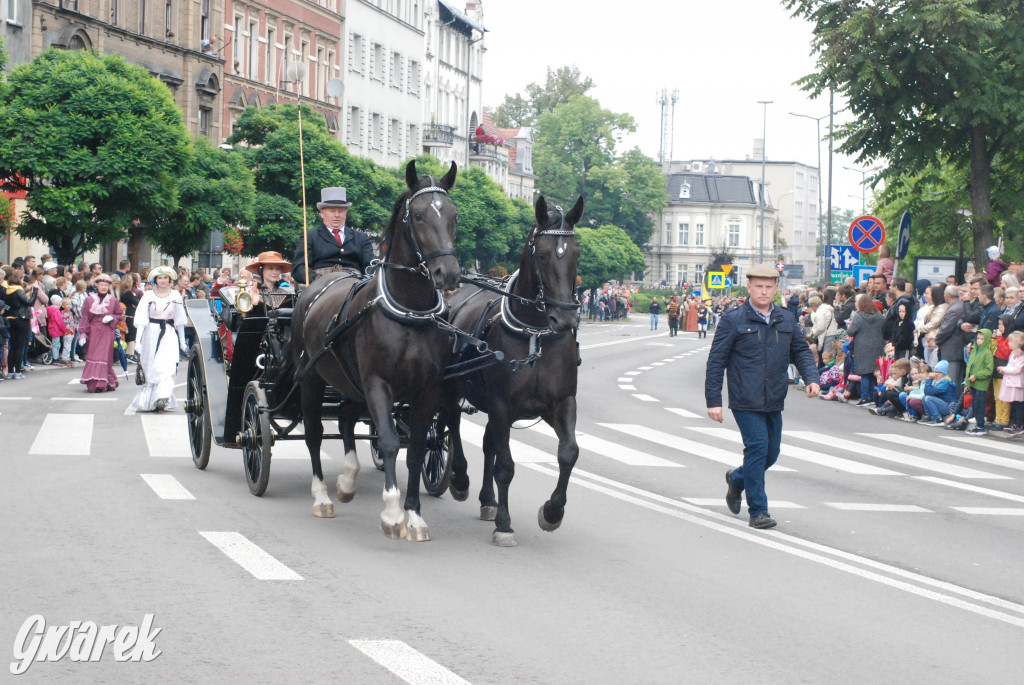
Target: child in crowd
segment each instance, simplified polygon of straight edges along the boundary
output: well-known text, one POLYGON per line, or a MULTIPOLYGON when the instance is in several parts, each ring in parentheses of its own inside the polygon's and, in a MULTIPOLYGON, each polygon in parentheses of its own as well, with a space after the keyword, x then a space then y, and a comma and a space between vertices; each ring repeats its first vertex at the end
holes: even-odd
POLYGON ((1007 336, 1008 347, 1010 352, 1007 364, 997 369, 1003 374, 1003 382, 1000 391, 1000 400, 1010 403, 1010 425, 1003 429, 1011 438, 1024 434, 1024 350, 1024 332, 1016 331, 1007 336))
POLYGON ((925 384, 931 371, 931 367, 923 362, 912 364, 911 376, 912 382, 900 396, 900 401, 907 408, 902 420, 909 422, 916 422, 925 415, 923 402, 925 393, 925 384))
POLYGON ((52 365, 59 366, 64 366, 60 359, 61 345, 66 331, 60 306, 63 299, 60 295, 55 294, 50 299, 50 304, 46 307, 47 333, 51 341, 52 365))
POLYGON ((994 420, 988 427, 994 430, 1000 430, 1010 425, 1009 413, 1010 409, 1009 404, 999 399, 999 393, 1002 383, 1002 374, 999 369, 1007 364, 1010 353, 1007 336, 1013 329, 1013 314, 998 318, 997 329, 993 337, 994 362, 995 370, 989 394, 993 397, 995 409, 994 420))
POLYGON ((924 360, 930 367, 934 367, 938 362, 938 346, 936 340, 937 334, 934 330, 925 335, 924 344, 924 360))
POLYGON ((819 383, 821 390, 820 398, 827 401, 834 401, 846 391, 843 383, 845 356, 841 351, 825 350, 822 355, 824 364, 819 370, 819 383))
POLYGON ((71 359, 72 349, 74 345, 74 341, 77 336, 77 324, 72 309, 72 302, 70 298, 66 297, 61 300, 61 314, 66 332, 63 338, 61 352, 61 360, 64 366, 70 367, 74 365, 71 359))
POLYGON ((937 363, 925 382, 925 386, 923 403, 924 417, 917 423, 933 426, 942 426, 946 424, 945 418, 953 415, 953 409, 956 405, 958 400, 958 387, 947 375, 948 371, 948 362, 944 360, 937 363))
POLYGON ((894 418, 902 417, 906 410, 900 399, 900 395, 905 389, 910 379, 911 363, 906 359, 897 359, 889 366, 889 377, 879 386, 880 390, 876 391, 875 406, 869 410, 877 416, 890 416, 894 418))
POLYGON ((978 331, 975 342, 969 356, 965 373, 967 382, 965 387, 971 392, 971 405, 976 423, 975 427, 967 430, 965 434, 975 436, 986 434, 985 423, 985 405, 987 392, 994 370, 994 356, 991 346, 992 330, 983 328, 978 331))

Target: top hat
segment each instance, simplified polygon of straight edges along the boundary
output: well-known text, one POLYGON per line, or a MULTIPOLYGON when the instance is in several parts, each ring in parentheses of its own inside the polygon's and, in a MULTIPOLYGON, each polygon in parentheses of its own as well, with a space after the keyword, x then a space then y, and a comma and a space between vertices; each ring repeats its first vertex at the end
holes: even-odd
POLYGON ((321 189, 321 201, 317 203, 317 209, 320 210, 330 207, 345 208, 351 207, 351 203, 347 201, 347 195, 345 187, 329 187, 321 189))
POLYGON ((277 266, 281 267, 283 272, 290 272, 292 268, 290 262, 286 261, 279 252, 273 251, 260 252, 256 260, 245 267, 246 270, 254 274, 258 273, 260 268, 266 266, 277 266))

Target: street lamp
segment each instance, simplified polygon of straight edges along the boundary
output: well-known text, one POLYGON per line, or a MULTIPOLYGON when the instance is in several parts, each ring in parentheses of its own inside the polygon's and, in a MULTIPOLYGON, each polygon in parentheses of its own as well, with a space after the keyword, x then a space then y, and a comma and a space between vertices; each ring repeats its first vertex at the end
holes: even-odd
MULTIPOLYGON (((818 117, 792 112, 788 113, 793 116, 810 119, 816 122, 817 137, 816 137, 818 177, 818 190, 819 208, 818 221, 819 229, 818 238, 819 242, 818 249, 821 250, 824 244, 823 233, 824 232, 823 217, 822 179, 821 146, 821 133, 820 129, 821 121, 829 117, 829 114, 818 117)), ((828 258, 828 254, 821 254, 818 263, 818 276, 822 277, 825 263, 828 258)))
POLYGON ((758 101, 758 104, 763 104, 763 126, 762 149, 762 169, 760 206, 760 243, 759 262, 764 263, 764 252, 765 230, 764 222, 765 210, 765 190, 766 158, 766 119, 767 105, 773 103, 773 101, 758 101))
POLYGON ((851 167, 843 166, 844 169, 862 174, 862 179, 861 183, 862 187, 862 192, 861 196, 862 202, 862 214, 866 214, 866 175, 881 168, 880 165, 867 170, 862 170, 851 167))

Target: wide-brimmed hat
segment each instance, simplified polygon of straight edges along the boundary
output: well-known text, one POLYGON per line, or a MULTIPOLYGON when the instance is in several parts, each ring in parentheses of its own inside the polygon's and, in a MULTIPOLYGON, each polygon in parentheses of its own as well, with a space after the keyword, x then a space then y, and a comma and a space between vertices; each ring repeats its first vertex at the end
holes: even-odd
POLYGON ((345 187, 328 187, 321 190, 321 201, 316 204, 318 211, 328 207, 343 208, 351 207, 351 203, 347 201, 347 192, 345 187))
POLYGON ((262 266, 280 266, 283 272, 289 272, 293 269, 291 263, 284 259, 280 253, 275 251, 267 251, 259 254, 256 260, 244 268, 251 273, 257 274, 262 266))
POLYGON ((749 270, 747 271, 746 276, 748 279, 755 278, 764 278, 779 279, 780 275, 778 270, 774 265, 767 263, 761 263, 754 266, 749 270))
POLYGON ((161 265, 151 270, 148 275, 148 280, 154 284, 157 277, 162 275, 168 277, 172 286, 178 279, 177 273, 173 270, 175 269, 165 265, 161 265))

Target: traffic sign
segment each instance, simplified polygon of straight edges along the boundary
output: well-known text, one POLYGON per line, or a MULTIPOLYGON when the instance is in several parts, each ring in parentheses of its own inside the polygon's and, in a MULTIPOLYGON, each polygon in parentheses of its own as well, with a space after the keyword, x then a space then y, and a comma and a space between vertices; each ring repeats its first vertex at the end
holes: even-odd
POLYGON ((846 278, 852 276, 852 272, 843 270, 832 270, 830 276, 830 283, 840 283, 844 282, 846 278))
POLYGON ((777 262, 775 266, 777 270, 782 271, 785 267, 785 263, 783 262, 777 262))
POLYGON ((734 267, 734 265, 728 264, 721 266, 722 272, 727 275, 729 275, 734 267))
POLYGON ((905 211, 901 218, 898 235, 896 259, 902 260, 906 257, 909 247, 911 235, 911 212, 905 211))
POLYGON ((726 276, 723 281, 723 287, 728 289, 733 287, 733 280, 730 276, 726 276))
POLYGON ((725 275, 723 272, 708 272, 709 282, 709 288, 720 288, 724 287, 724 283, 725 275))
POLYGON ((875 271, 875 267, 871 265, 859 265, 854 267, 852 274, 856 280, 856 283, 858 287, 864 283, 875 271))
POLYGON ((866 214, 854 220, 849 227, 848 233, 851 245, 860 252, 866 253, 876 251, 885 241, 885 228, 881 221, 875 217, 866 214))
POLYGON ((833 270, 839 270, 848 271, 860 264, 860 254, 854 246, 846 245, 830 245, 830 256, 831 266, 833 270))

